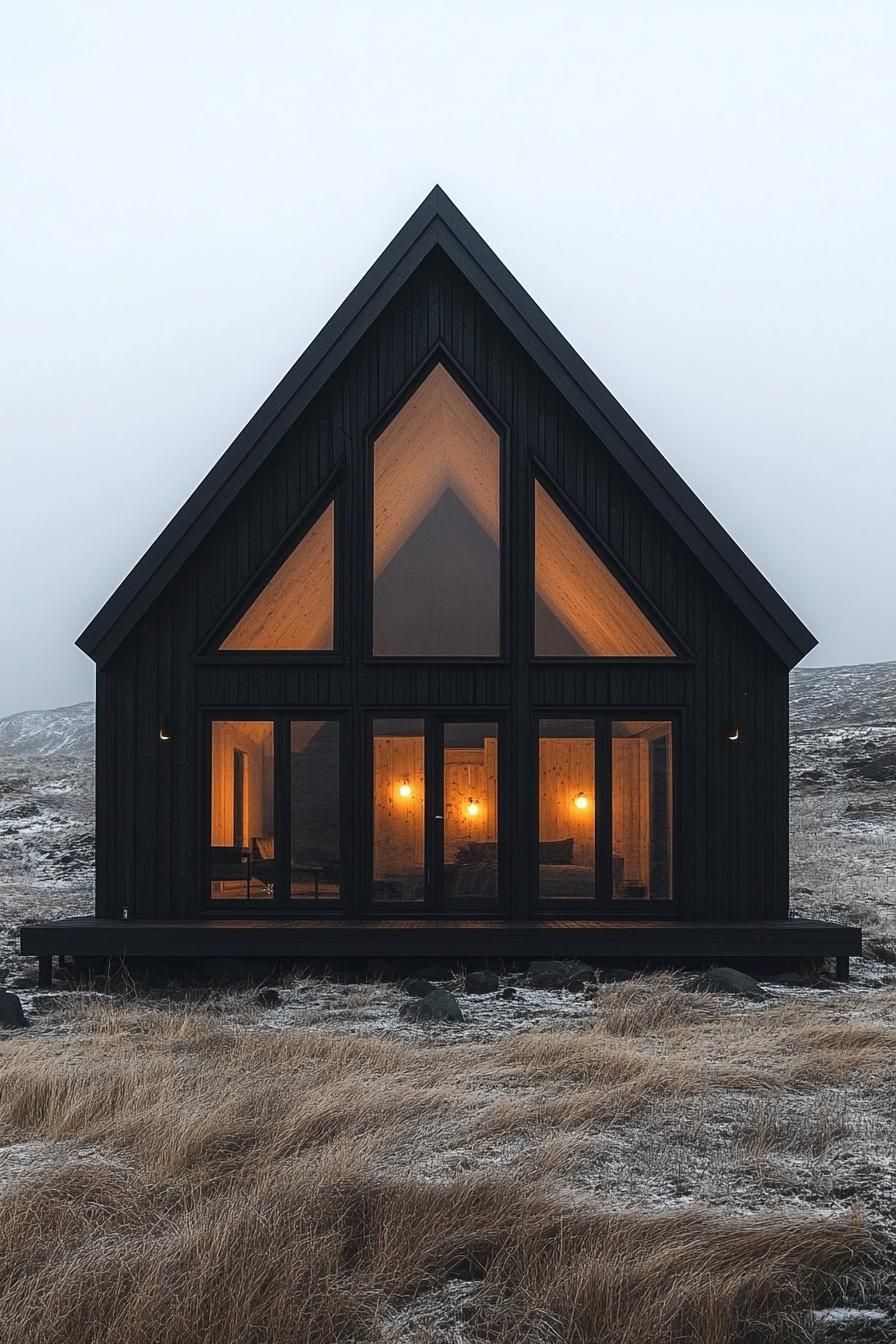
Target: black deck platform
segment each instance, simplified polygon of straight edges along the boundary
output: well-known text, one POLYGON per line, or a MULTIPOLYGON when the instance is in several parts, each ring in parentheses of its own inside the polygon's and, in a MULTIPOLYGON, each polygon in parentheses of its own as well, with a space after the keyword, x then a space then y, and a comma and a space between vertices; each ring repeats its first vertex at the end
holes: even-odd
POLYGON ((19 939, 22 954, 40 958, 42 982, 49 978, 52 956, 103 958, 202 958, 211 957, 292 959, 425 957, 439 959, 566 956, 671 960, 713 959, 797 959, 837 958, 839 975, 848 974, 848 958, 862 953, 860 928, 812 920, 729 922, 700 922, 669 919, 623 919, 557 918, 523 921, 494 918, 241 918, 167 921, 111 920, 84 917, 22 926, 19 939))

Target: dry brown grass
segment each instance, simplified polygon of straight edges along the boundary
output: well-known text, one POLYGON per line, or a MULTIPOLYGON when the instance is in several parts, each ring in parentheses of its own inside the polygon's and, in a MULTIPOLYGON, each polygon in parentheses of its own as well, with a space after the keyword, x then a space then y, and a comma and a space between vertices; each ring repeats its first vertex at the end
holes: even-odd
POLYGON ((854 1272, 870 1241, 858 1217, 820 1220, 779 1216, 736 1221, 698 1212, 588 1214, 571 1210, 539 1191, 528 1191, 506 1175, 469 1175, 444 1183, 378 1178, 346 1148, 314 1160, 304 1157, 262 1168, 224 1185, 189 1181, 149 1183, 133 1172, 101 1165, 63 1168, 48 1180, 22 1182, 0 1200, 1 1340, 29 1344, 59 1338, 105 1344, 180 1344, 184 1341, 301 1341, 306 1344, 375 1339, 391 1308, 455 1277, 481 1281, 470 1324, 470 1337, 488 1339, 612 1340, 617 1344, 661 1340, 724 1344, 752 1337, 759 1321, 786 1336, 799 1311, 854 1272))
MULTIPOLYGON (((97 1147, 117 1160, 72 1162, 0 1189, 0 1344, 32 1344, 52 1338, 99 1344, 314 1344, 381 1339, 395 1308, 456 1278, 476 1280, 465 1329, 470 1340, 698 1344, 731 1344, 769 1332, 798 1339, 801 1313, 823 1293, 855 1276, 871 1241, 860 1217, 818 1218, 781 1213, 740 1219, 688 1208, 656 1213, 571 1202, 558 1182, 577 1158, 582 1137, 621 1123, 647 1104, 740 1089, 762 1107, 774 1091, 796 1096, 812 1082, 889 1069, 896 1034, 890 1025, 862 1026, 820 1010, 776 1008, 739 1016, 665 982, 652 1006, 649 984, 614 987, 582 1030, 519 1034, 485 1045, 444 1045, 307 1031, 247 1031, 254 1010, 240 1004, 236 1023, 217 1006, 161 1010, 106 1004, 84 1007, 65 1033, 8 1038, 0 1048, 0 1132, 6 1141, 42 1140, 97 1147), (521 1180, 508 1175, 506 1155, 520 1145, 521 1180), (497 1167, 484 1159, 510 1145, 497 1167)), ((775 1144, 770 1110, 755 1112, 756 1143, 775 1144)))

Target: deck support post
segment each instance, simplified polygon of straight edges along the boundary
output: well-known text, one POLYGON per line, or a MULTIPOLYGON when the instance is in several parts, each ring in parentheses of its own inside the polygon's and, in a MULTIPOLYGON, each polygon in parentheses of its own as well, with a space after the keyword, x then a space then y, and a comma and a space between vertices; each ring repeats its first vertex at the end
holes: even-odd
POLYGON ((850 967, 849 965, 850 959, 848 955, 837 955, 836 960, 835 976, 837 980, 845 982, 849 981, 850 975, 850 967))
POLYGON ((43 955, 38 957, 38 984, 40 989, 47 989, 52 987, 52 977, 53 961, 52 956, 47 956, 43 955))

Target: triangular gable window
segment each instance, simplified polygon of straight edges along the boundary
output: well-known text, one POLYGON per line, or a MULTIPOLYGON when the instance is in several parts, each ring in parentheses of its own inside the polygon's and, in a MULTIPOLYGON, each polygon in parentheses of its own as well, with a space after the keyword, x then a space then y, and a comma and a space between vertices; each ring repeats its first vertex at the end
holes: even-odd
POLYGON ((499 657, 501 644, 500 617, 501 568, 500 541, 501 438, 442 364, 437 364, 376 439, 373 448, 373 654, 377 657, 499 657))
POLYGON ((219 646, 222 651, 288 651, 293 652, 332 651, 334 645, 334 505, 332 500, 311 526, 219 646))
POLYGON ((557 657, 675 657, 673 650, 549 493, 535 481, 535 656, 557 657))

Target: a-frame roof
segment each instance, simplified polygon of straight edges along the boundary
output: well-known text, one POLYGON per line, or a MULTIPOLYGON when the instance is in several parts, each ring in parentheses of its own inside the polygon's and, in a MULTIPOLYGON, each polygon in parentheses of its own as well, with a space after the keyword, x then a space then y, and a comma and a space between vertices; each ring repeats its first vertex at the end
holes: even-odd
POLYGON ((142 617, 282 437, 431 250, 441 248, 701 562, 789 668, 795 665, 818 642, 521 286, 440 187, 436 185, 78 639, 76 644, 99 663, 105 662, 142 617))

